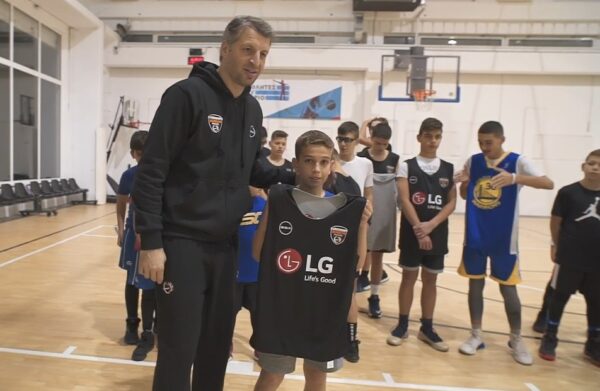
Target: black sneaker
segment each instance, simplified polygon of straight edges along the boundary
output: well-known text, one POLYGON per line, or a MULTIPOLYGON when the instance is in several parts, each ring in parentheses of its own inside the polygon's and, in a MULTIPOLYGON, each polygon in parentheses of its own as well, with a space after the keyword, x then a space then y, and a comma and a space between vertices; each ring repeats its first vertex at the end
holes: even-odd
POLYGON ((558 343, 558 339, 555 334, 545 333, 542 338, 540 346, 538 352, 539 357, 545 360, 552 361, 556 360, 556 348, 558 343))
POLYGON ((380 300, 378 295, 371 295, 368 299, 368 313, 369 317, 377 319, 381 318, 382 314, 382 312, 380 308, 380 300))
POLYGON ((418 335, 418 339, 426 343, 436 350, 442 352, 446 352, 449 350, 449 346, 441 338, 435 331, 433 328, 427 329, 421 327, 418 335))
POLYGON ((357 278, 356 287, 356 292, 358 293, 366 291, 370 289, 370 282, 368 276, 369 275, 365 273, 365 274, 361 273, 357 278))
POLYGON ((544 312, 540 311, 538 314, 536 319, 532 327, 534 331, 538 332, 539 333, 544 333, 547 323, 547 314, 544 312))
POLYGON ((398 346, 402 344, 404 340, 408 338, 408 326, 403 326, 399 324, 396 327, 387 338, 386 340, 387 344, 394 346, 398 346))
POLYGON ((355 340, 350 343, 350 348, 346 355, 344 357, 347 361, 353 363, 357 363, 359 360, 359 349, 358 345, 360 344, 360 340, 355 340))
POLYGON ((596 366, 600 366, 600 337, 597 337, 593 339, 588 338, 585 344, 585 348, 584 353, 587 358, 596 366))
POLYGON ((126 329, 124 337, 125 344, 130 345, 136 345, 139 341, 138 331, 138 327, 140 322, 140 318, 136 318, 130 319, 129 317, 126 321, 126 329))
POLYGON ((142 361, 146 358, 148 353, 154 348, 154 336, 152 331, 142 331, 141 338, 135 349, 132 354, 132 361, 142 361))
POLYGON ((383 284, 389 281, 389 277, 384 268, 382 271, 382 275, 381 279, 380 284, 383 284))

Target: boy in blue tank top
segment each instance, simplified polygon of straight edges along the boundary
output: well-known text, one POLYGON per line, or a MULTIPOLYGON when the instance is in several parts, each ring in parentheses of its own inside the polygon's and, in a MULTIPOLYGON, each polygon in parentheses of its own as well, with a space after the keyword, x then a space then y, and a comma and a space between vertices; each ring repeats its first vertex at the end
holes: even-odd
MULTIPOLYGON (((122 175, 118 186, 116 206, 118 243, 121 248, 119 266, 127 272, 125 291, 125 300, 127 315, 124 342, 129 345, 137 345, 132 355, 132 361, 143 361, 154 346, 153 324, 156 305, 155 283, 141 275, 138 268, 139 256, 139 236, 136 232, 134 222, 134 207, 130 196, 138 166, 134 165, 126 170, 122 175), (138 337, 138 328, 140 321, 138 314, 139 290, 142 290, 141 311, 143 332, 138 337)), ((142 156, 145 143, 148 135, 148 131, 135 131, 131 137, 130 142, 130 154, 138 163, 142 156)))
POLYGON ((518 194, 521 187, 526 186, 542 189, 553 189, 553 182, 539 171, 527 158, 512 152, 505 152, 502 146, 505 140, 502 124, 495 121, 488 121, 481 125, 478 132, 478 142, 482 153, 471 156, 467 161, 463 170, 455 178, 455 182, 461 182, 460 190, 461 198, 466 199, 465 236, 462 261, 457 273, 469 278, 469 308, 472 328, 471 335, 459 348, 460 353, 473 356, 479 349, 485 348, 482 335, 483 295, 487 265, 487 259, 490 258, 491 278, 499 282, 510 327, 510 337, 509 346, 516 361, 524 365, 531 365, 533 360, 521 336, 521 306, 516 287, 520 280, 517 239, 518 235, 518 194))
MULTIPOLYGON (((252 197, 252 208, 242 218, 238 232, 239 241, 238 256, 238 268, 236 278, 236 288, 234 309, 236 313, 240 311, 242 307, 247 309, 250 313, 250 318, 252 329, 255 327, 255 315, 256 307, 259 263, 252 255, 252 243, 262 214, 266 204, 267 195, 263 190, 255 187, 249 186, 249 190, 252 197)), ((253 358, 256 358, 256 353, 253 358)))

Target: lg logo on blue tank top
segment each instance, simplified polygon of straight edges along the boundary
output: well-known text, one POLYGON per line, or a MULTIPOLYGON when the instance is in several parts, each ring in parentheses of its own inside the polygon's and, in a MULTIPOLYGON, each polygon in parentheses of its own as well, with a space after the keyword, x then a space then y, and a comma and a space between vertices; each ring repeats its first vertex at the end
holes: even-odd
POLYGON ((326 256, 320 257, 317 262, 314 260, 312 254, 307 254, 305 263, 301 254, 295 249, 288 248, 281 251, 277 257, 277 265, 280 271, 286 274, 292 274, 301 269, 304 264, 305 268, 305 272, 307 273, 304 277, 304 281, 332 284, 336 284, 336 278, 328 278, 325 276, 318 276, 321 275, 329 275, 333 273, 333 265, 334 261, 332 257, 326 256))

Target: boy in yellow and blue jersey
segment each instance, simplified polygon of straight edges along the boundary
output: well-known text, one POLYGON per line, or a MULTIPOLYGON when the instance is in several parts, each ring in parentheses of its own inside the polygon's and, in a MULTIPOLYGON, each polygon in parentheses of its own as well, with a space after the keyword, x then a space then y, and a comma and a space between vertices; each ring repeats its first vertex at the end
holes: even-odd
POLYGON ((516 361, 524 365, 532 365, 533 359, 521 337, 521 306, 516 287, 520 280, 517 239, 518 233, 518 193, 523 185, 543 189, 553 189, 553 182, 536 168, 530 160, 516 153, 504 151, 502 146, 505 140, 503 128, 499 122, 489 121, 481 125, 478 131, 478 141, 482 153, 473 155, 468 159, 462 172, 455 177, 455 182, 461 182, 460 193, 462 198, 466 199, 465 238, 462 261, 458 273, 469 278, 469 290, 468 299, 472 330, 471 335, 460 347, 459 351, 464 354, 473 355, 480 349, 485 347, 482 336, 483 294, 488 258, 490 258, 491 278, 499 282, 510 327, 510 337, 509 346, 516 361))

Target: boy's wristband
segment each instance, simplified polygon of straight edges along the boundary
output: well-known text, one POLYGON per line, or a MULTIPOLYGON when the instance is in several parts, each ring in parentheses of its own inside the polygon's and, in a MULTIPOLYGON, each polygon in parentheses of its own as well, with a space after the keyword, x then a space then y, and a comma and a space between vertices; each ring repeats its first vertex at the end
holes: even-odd
POLYGON ((512 173, 512 184, 513 186, 516 182, 516 173, 512 173))

